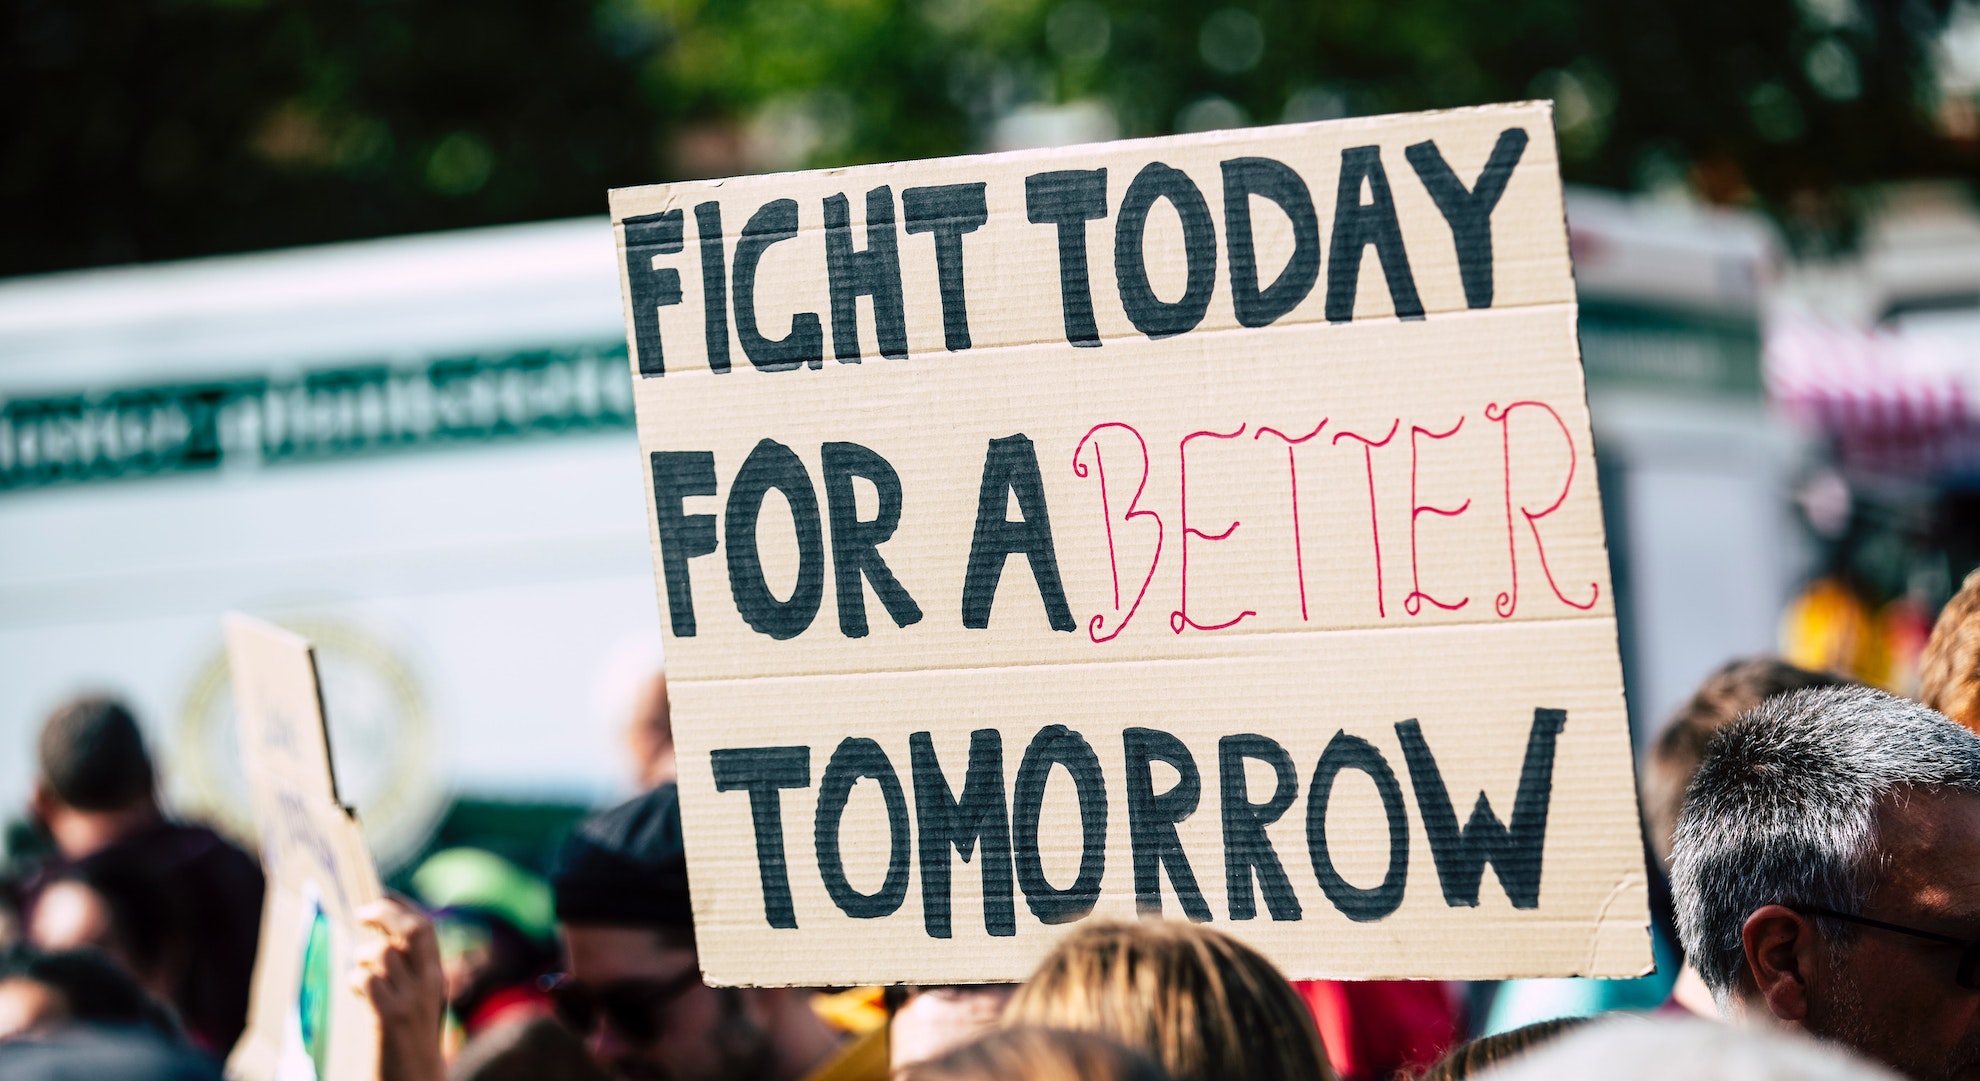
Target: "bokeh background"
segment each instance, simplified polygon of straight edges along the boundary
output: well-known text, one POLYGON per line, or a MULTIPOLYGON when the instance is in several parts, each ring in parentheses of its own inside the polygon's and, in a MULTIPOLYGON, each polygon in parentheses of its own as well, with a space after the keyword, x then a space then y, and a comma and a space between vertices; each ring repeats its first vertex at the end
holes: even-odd
POLYGON ((1327 0, 1209 0, 548 0, 542 3, 393 0, 8 0, 0 33, 1 193, 15 207, 34 206, 0 236, 0 273, 21 273, 600 212, 605 188, 671 179, 940 155, 1050 141, 1142 135, 1548 97, 1556 101, 1567 180, 1615 189, 1691 195, 1716 204, 1760 207, 1779 221, 1799 249, 1847 243, 1864 214, 1862 185, 1919 176, 1970 175, 1980 163, 1980 12, 1956 0, 1327 0))
POLYGON ((1931 616, 1980 558, 1980 213, 1980 4, 1965 0, 1168 0, 0 0, 0 528, 0 808, 21 808, 32 774, 31 735, 50 706, 86 687, 126 694, 145 716, 179 808, 226 815, 239 804, 217 613, 236 606, 283 619, 321 642, 340 770, 389 870, 442 843, 475 841, 537 865, 560 822, 633 783, 620 738, 642 681, 661 661, 605 195, 611 186, 1537 98, 1555 103, 1633 722, 1642 734, 1723 658, 1768 649, 1906 690, 1931 616))

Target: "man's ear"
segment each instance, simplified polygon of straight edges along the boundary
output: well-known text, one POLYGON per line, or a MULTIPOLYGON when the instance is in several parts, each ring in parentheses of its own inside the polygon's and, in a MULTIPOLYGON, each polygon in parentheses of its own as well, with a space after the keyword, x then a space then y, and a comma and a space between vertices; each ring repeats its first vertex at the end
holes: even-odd
POLYGON ((1775 1018, 1790 1023, 1804 1023, 1809 1013, 1809 978, 1820 961, 1821 942, 1812 919, 1781 905, 1766 905, 1749 914, 1742 928, 1743 953, 1755 992, 1775 1018))
POLYGON ((34 785, 29 800, 29 809, 33 818, 45 827, 50 824, 62 805, 45 781, 37 780, 34 785))

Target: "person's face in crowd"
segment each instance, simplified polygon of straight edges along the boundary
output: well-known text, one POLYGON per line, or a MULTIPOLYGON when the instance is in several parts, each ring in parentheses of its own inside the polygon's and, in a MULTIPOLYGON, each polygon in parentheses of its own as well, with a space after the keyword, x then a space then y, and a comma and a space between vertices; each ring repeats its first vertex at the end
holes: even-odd
POLYGON ((459 1003, 472 993, 493 963, 493 946, 488 929, 472 920, 448 917, 443 914, 435 919, 435 930, 441 956, 449 1003, 459 1003))
POLYGON ((697 955, 693 949, 669 946, 650 928, 568 926, 564 929, 574 996, 592 1006, 588 1030, 581 1033, 594 1060, 618 1081, 740 1081, 768 1076, 773 1053, 756 997, 735 989, 710 989, 700 981, 697 955))
POLYGON ((890 1069, 896 1076, 910 1066, 938 1057, 993 1030, 1014 989, 1006 984, 977 987, 945 987, 924 989, 912 995, 893 1016, 889 1031, 890 1069))
POLYGON ((33 911, 33 918, 28 929, 28 939, 39 948, 50 951, 84 948, 96 948, 115 955, 117 951, 110 908, 96 892, 81 882, 58 880, 46 888, 33 911))
POLYGON ((41 950, 53 952, 75 949, 98 949, 131 974, 145 990, 170 1002, 174 989, 172 972, 162 965, 144 966, 139 964, 120 936, 113 912, 101 894, 89 886, 73 880, 58 880, 44 890, 33 911, 33 917, 28 929, 27 940, 41 950))
POLYGON ((59 992, 36 980, 11 978, 0 981, 0 1041, 41 1031, 59 1022, 67 1012, 59 992))
MULTIPOLYGON (((1778 981, 1769 1002, 1777 1016, 1792 1017, 1798 1008, 1809 1031, 1854 1048, 1919 1081, 1980 1077, 1980 991, 1961 987, 1954 977, 1963 952, 1959 947, 1892 931, 1857 925, 1852 941, 1832 956, 1826 946, 1802 949, 1807 976, 1801 1005, 1796 1005, 1797 990, 1778 981)), ((1980 796, 1916 794, 1900 801, 1880 816, 1879 845, 1887 860, 1880 884, 1857 915, 1908 928, 1969 940, 1980 936, 1980 796)))
POLYGON ((656 674, 643 688, 626 735, 639 786, 649 789, 678 778, 678 770, 671 728, 669 699, 665 674, 656 674))

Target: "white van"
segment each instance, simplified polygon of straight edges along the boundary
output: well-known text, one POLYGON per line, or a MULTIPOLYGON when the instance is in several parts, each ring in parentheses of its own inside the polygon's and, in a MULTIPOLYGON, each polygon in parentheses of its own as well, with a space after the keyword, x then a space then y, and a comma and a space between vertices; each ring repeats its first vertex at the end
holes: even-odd
POLYGON ((474 793, 527 802, 596 803, 632 783, 619 738, 639 683, 659 666, 660 644, 611 229, 604 219, 582 219, 0 281, 0 818, 21 813, 33 779, 35 733, 48 710, 78 691, 104 690, 128 699, 149 729, 173 806, 246 822, 222 651, 220 613, 235 608, 280 620, 318 641, 339 777, 387 867, 419 848, 453 794, 474 793))

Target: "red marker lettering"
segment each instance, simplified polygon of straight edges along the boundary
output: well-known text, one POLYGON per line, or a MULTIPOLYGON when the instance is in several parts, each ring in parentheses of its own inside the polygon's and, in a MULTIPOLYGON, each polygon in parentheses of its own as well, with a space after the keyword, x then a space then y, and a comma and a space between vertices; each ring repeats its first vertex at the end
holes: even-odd
POLYGON ((1261 426, 1254 434, 1254 440, 1270 434, 1286 442, 1291 492, 1291 508, 1295 561, 1302 621, 1308 620, 1308 607, 1303 571, 1303 557, 1299 513, 1299 498, 1294 447, 1315 438, 1329 421, 1323 418, 1319 425, 1305 436, 1293 438, 1273 428, 1261 426))
POLYGON ((1370 516, 1375 566, 1375 581, 1379 616, 1386 619, 1386 612, 1383 588, 1381 548, 1375 485, 1372 469, 1372 448, 1386 446, 1396 433, 1400 422, 1399 417, 1392 425, 1388 433, 1379 440, 1372 440, 1353 432, 1341 432, 1333 437, 1332 444, 1337 445, 1343 439, 1353 439, 1363 444, 1370 502, 1370 516))
POLYGON ((1246 610, 1228 621, 1208 625, 1195 622, 1187 613, 1189 539, 1193 536, 1209 541, 1219 541, 1229 538, 1241 523, 1234 520, 1228 528, 1215 535, 1193 529, 1188 523, 1187 510, 1187 444, 1195 438, 1234 439, 1242 435, 1247 425, 1241 424, 1238 429, 1230 433, 1198 431, 1185 436, 1179 443, 1179 496, 1182 539, 1181 544, 1181 602, 1178 610, 1171 613, 1170 623, 1173 634, 1181 634, 1186 627, 1201 630, 1217 630, 1233 626, 1246 617, 1257 615, 1255 611, 1246 610))
POLYGON ((1511 584, 1509 591, 1498 594, 1494 608, 1501 618, 1512 617, 1518 602, 1518 573, 1511 487, 1509 420, 1514 411, 1523 407, 1542 408, 1555 422, 1566 440, 1569 457, 1567 476, 1557 500, 1537 513, 1522 505, 1519 509, 1532 533, 1544 575, 1557 598, 1563 603, 1579 610, 1587 610, 1593 607, 1599 594, 1599 583, 1591 583, 1591 595, 1586 603, 1575 602, 1562 593, 1551 572, 1537 522, 1558 510, 1565 501, 1574 477, 1577 456, 1572 435, 1565 423, 1551 406, 1539 401, 1517 401, 1501 409, 1495 404, 1488 404, 1485 409, 1487 419, 1502 425, 1503 471, 1511 584))
POLYGON ((1413 424, 1411 435, 1411 514, 1410 523, 1411 539, 1412 589, 1404 603, 1405 612, 1413 616, 1419 615, 1425 601, 1442 610, 1451 611, 1463 608, 1468 602, 1468 596, 1453 604, 1448 604, 1421 590, 1418 553, 1417 521, 1421 514, 1429 513, 1444 517, 1455 517, 1469 509, 1470 499, 1454 509, 1441 508, 1420 503, 1418 499, 1418 468, 1420 461, 1420 449, 1417 443, 1417 436, 1426 436, 1433 440, 1442 440, 1453 436, 1461 429, 1464 419, 1461 415, 1457 423, 1448 431, 1437 433, 1413 424))
POLYGON ((1110 641, 1125 628, 1142 602, 1159 562, 1166 528, 1157 512, 1138 508, 1139 501, 1144 491, 1150 470, 1150 461, 1145 441, 1136 429, 1124 423, 1110 422, 1095 426, 1080 441, 1073 456, 1073 472, 1083 478, 1089 475, 1089 469, 1081 460, 1081 454, 1091 445, 1094 472, 1098 472, 1113 582, 1115 614, 1120 614, 1120 583, 1105 469, 1100 444, 1095 438, 1101 431, 1112 428, 1124 431, 1134 438, 1139 449, 1141 464, 1140 480, 1122 519, 1124 524, 1140 517, 1153 518, 1157 531, 1155 552, 1141 586, 1132 603, 1113 630, 1102 635, 1106 620, 1105 614, 1094 614, 1088 625, 1090 639, 1096 643, 1110 641))

